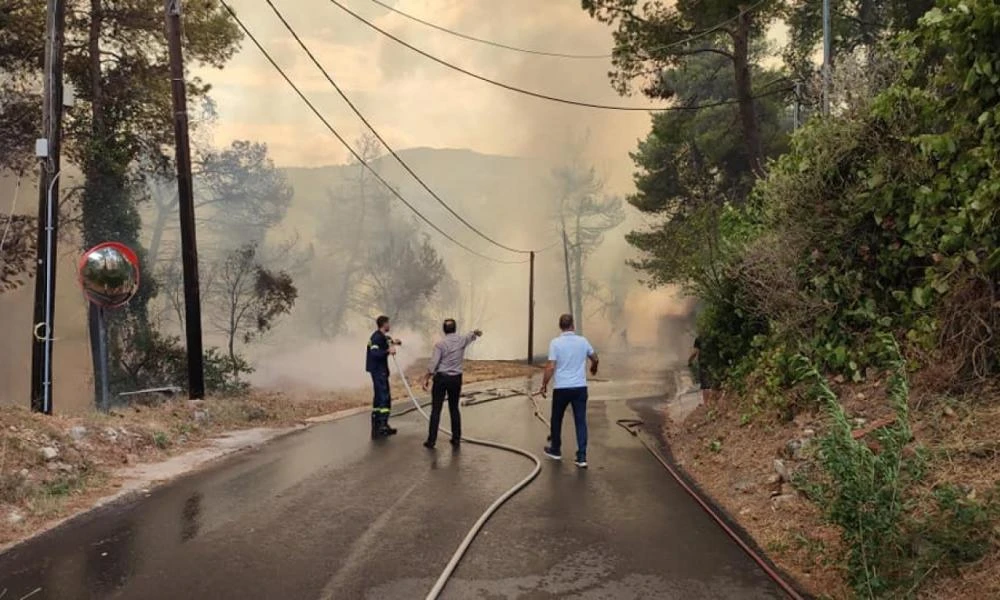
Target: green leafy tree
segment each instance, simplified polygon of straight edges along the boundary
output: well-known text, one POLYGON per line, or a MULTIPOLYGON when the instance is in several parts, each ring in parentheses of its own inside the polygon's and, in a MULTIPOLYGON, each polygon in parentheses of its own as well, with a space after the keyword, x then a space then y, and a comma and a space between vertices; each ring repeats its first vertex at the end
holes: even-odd
MULTIPOLYGON (((752 172, 759 176, 764 174, 765 149, 755 97, 775 89, 754 89, 755 61, 763 48, 766 29, 780 14, 784 3, 780 0, 761 0, 752 4, 743 0, 679 0, 670 4, 661 0, 582 0, 582 7, 598 20, 615 26, 612 81, 619 93, 626 95, 637 81, 648 97, 668 99, 679 95, 663 77, 665 72, 685 66, 690 60, 711 55, 724 59, 732 91, 746 159, 752 172)), ((702 98, 678 97, 679 104, 691 104, 702 98)), ((707 82, 717 78, 721 69, 708 74, 707 82)), ((773 81, 762 87, 771 87, 773 81)))
MULTIPOLYGON (((735 116, 732 106, 717 106, 693 112, 666 112, 655 115, 651 132, 631 156, 638 169, 634 177, 637 190, 627 201, 642 212, 658 218, 659 222, 647 229, 630 232, 626 239, 643 254, 631 264, 646 274, 649 282, 656 285, 674 283, 692 285, 695 293, 703 297, 720 299, 726 260, 753 231, 739 212, 751 209, 747 204, 756 179, 744 148, 741 130, 732 126, 735 116)), ((667 72, 663 78, 683 102, 713 102, 729 100, 735 97, 732 79, 711 77, 727 68, 727 60, 710 54, 689 59, 685 65, 667 72)), ((763 155, 769 159, 787 150, 791 123, 784 100, 776 95, 756 100, 763 155)), ((760 71, 766 77, 779 77, 777 72, 760 71)))
POLYGON ((225 336, 233 380, 238 381, 239 373, 246 370, 241 358, 236 353, 236 341, 248 344, 269 332, 281 317, 291 312, 298 294, 290 275, 284 272, 269 270, 258 262, 256 243, 249 243, 235 250, 219 265, 206 295, 210 301, 210 321, 216 330, 225 336))
MULTIPOLYGON (((262 243, 268 230, 283 219, 294 194, 285 174, 274 166, 266 144, 241 140, 237 140, 221 150, 201 149, 197 152, 193 167, 195 190, 195 206, 197 218, 199 241, 235 240, 262 243)), ((153 203, 155 212, 151 229, 148 261, 155 265, 161 257, 160 250, 164 235, 176 221, 179 199, 173 179, 154 178, 151 182, 153 203)))
MULTIPOLYGON (((830 49, 835 63, 839 56, 861 50, 870 56, 875 53, 879 44, 891 34, 913 29, 922 15, 934 5, 934 0, 831 0, 831 25, 834 42, 830 49)), ((806 77, 815 72, 815 52, 822 41, 823 29, 822 17, 823 3, 809 0, 793 0, 789 3, 787 21, 790 33, 790 40, 785 52, 785 60, 800 77, 806 77)))
POLYGON ((584 305, 587 298, 586 262, 600 247, 604 240, 606 233, 618 227, 625 219, 622 198, 604 194, 604 183, 598 176, 594 168, 585 166, 577 156, 569 163, 553 170, 552 177, 557 190, 556 218, 560 233, 567 240, 566 259, 570 279, 567 283, 572 300, 576 330, 583 333, 586 314, 584 305))
MULTIPOLYGON (((117 312, 115 319, 134 312, 141 326, 136 328, 110 324, 111 345, 133 343, 130 332, 147 330, 146 304, 157 291, 138 238, 141 223, 136 205, 146 197, 140 168, 169 172, 171 158, 166 151, 173 143, 171 91, 164 25, 164 6, 162 0, 67 0, 65 81, 75 89, 76 103, 67 113, 64 127, 66 158, 84 172, 83 188, 72 191, 80 203, 82 240, 85 247, 114 239, 137 250, 145 275, 140 291, 126 310, 117 312)), ((44 43, 44 3, 27 1, 9 3, 2 13, 9 27, 0 28, 0 56, 5 57, 5 79, 23 87, 40 81, 44 43)), ((183 42, 186 63, 222 67, 236 50, 241 36, 217 0, 185 3, 183 42)), ((9 109, 18 114, 41 114, 40 96, 21 93, 19 106, 9 109)), ((197 78, 188 79, 188 95, 194 102, 208 93, 209 85, 197 78)), ((23 140, 13 145, 18 155, 4 157, 5 166, 16 162, 32 149, 23 140)), ((90 315, 92 351, 96 367, 97 347, 96 309, 90 315)))

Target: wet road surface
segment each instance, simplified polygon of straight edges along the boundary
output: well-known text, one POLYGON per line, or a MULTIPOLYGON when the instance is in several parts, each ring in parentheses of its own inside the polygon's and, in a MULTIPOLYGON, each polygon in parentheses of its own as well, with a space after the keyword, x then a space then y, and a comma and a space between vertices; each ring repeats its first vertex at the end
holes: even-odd
MULTIPOLYGON (((422 599, 474 521, 493 500, 531 470, 531 463, 518 455, 466 444, 456 452, 442 439, 434 452, 421 447, 427 426, 418 413, 393 419, 400 434, 386 441, 370 442, 366 415, 317 426, 163 487, 143 499, 106 508, 0 556, 0 597, 63 600, 99 598, 144 599, 422 599)), ((616 419, 634 417, 662 398, 669 373, 646 369, 642 374, 612 367, 610 380, 591 387, 589 470, 578 470, 569 459, 575 446, 571 419, 567 417, 563 463, 550 462, 541 455, 546 433, 524 396, 463 408, 464 430, 471 436, 524 447, 545 459, 539 478, 499 510, 474 543, 441 597, 499 599, 781 598, 778 588, 696 505, 633 438, 614 424, 616 419)))

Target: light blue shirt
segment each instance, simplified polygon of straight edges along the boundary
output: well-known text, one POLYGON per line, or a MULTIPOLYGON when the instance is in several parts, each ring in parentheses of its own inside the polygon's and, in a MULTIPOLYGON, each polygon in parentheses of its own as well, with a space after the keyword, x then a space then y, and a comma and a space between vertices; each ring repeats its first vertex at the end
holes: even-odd
POLYGON ((587 386, 586 371, 587 358, 595 353, 594 349, 586 338, 571 331, 562 333, 559 337, 553 339, 550 343, 548 355, 548 360, 556 362, 553 389, 581 388, 587 386))

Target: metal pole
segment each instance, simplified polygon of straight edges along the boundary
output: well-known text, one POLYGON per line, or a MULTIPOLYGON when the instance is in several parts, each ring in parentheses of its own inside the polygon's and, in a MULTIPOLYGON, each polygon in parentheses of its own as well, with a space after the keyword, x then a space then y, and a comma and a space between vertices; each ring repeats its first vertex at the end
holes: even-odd
POLYGON ((63 51, 65 20, 65 0, 47 0, 43 106, 43 143, 39 149, 40 167, 37 252, 37 266, 35 283, 32 350, 31 405, 33 411, 52 414, 52 349, 55 307, 55 286, 57 259, 56 246, 59 213, 57 203, 53 198, 58 198, 58 176, 60 165, 61 122, 63 105, 63 51), (45 335, 39 335, 40 329, 45 335))
POLYGON ((105 412, 109 410, 110 406, 110 388, 108 362, 108 345, 107 340, 108 336, 105 309, 102 307, 97 307, 99 356, 98 358, 100 367, 101 389, 100 409, 105 412))
POLYGON ((167 41, 168 40, 174 114, 182 254, 185 312, 185 323, 188 367, 189 395, 191 399, 204 398, 204 381, 200 294, 190 151, 188 117, 186 107, 186 91, 181 41, 181 0, 166 0, 165 4, 167 41))
POLYGON ((828 115, 830 111, 831 77, 832 40, 831 34, 830 0, 823 0, 823 74, 822 110, 824 115, 828 115))
POLYGON ((535 252, 530 252, 529 282, 529 293, 528 316, 528 365, 534 364, 533 340, 534 328, 534 292, 535 270, 535 252))

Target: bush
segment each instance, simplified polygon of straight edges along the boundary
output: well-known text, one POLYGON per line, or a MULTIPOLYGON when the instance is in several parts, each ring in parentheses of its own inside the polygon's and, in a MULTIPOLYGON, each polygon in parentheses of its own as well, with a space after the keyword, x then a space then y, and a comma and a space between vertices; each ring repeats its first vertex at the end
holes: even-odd
POLYGON ((819 440, 819 456, 826 478, 811 484, 808 494, 825 509, 828 519, 840 527, 848 549, 848 579, 857 594, 862 597, 882 597, 898 584, 899 563, 905 552, 903 517, 906 488, 923 474, 920 453, 903 454, 912 437, 908 416, 908 388, 904 364, 892 339, 884 338, 886 343, 897 356, 888 394, 896 413, 896 423, 874 431, 878 444, 877 452, 863 441, 854 438, 851 425, 841 405, 824 378, 803 356, 800 360, 800 372, 803 378, 813 382, 816 395, 830 416, 831 431, 819 440))
POLYGON ((830 521, 840 527, 847 549, 848 580, 859 598, 911 597, 929 573, 939 569, 949 569, 981 559, 992 546, 992 524, 1000 514, 1000 502, 995 491, 983 502, 978 502, 954 485, 940 485, 927 499, 918 485, 924 477, 926 468, 925 452, 919 447, 911 447, 906 366, 893 339, 883 335, 879 339, 889 354, 887 361, 893 369, 888 385, 888 397, 896 413, 895 423, 872 432, 876 441, 871 444, 854 437, 851 425, 841 405, 825 380, 806 358, 798 357, 799 373, 814 384, 814 392, 830 415, 831 431, 820 439, 818 456, 823 474, 815 480, 797 482, 810 498, 822 507, 830 521), (919 506, 932 505, 920 515, 919 506))

